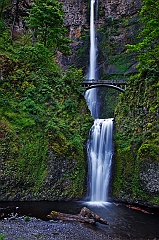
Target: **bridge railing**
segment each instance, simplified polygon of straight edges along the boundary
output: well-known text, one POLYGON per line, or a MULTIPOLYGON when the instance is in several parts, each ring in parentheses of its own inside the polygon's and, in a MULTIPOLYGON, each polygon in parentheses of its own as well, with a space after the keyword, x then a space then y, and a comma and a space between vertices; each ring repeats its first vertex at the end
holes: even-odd
POLYGON ((90 80, 84 80, 83 83, 86 84, 114 84, 118 85, 116 84, 125 85, 127 84, 127 81, 122 79, 119 79, 115 80, 117 79, 105 80, 101 79, 103 80, 90 79, 92 80, 88 79, 90 80))
POLYGON ((115 88, 120 91, 125 92, 127 83, 128 82, 124 79, 112 79, 106 80, 102 79, 100 80, 94 79, 90 79, 88 80, 84 80, 83 83, 83 88, 88 89, 93 88, 97 86, 98 87, 105 87, 103 86, 115 88))

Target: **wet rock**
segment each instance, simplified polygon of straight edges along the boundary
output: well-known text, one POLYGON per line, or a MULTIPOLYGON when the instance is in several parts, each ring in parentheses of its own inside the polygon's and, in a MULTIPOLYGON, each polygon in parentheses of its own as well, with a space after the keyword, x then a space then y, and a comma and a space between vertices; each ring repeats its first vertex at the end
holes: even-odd
POLYGON ((152 193, 159 194, 159 163, 157 162, 152 162, 149 160, 142 162, 140 168, 141 168, 140 173, 140 179, 142 183, 144 190, 145 190, 150 193, 152 193))
POLYGON ((106 233, 100 233, 96 234, 95 229, 94 231, 85 227, 84 225, 77 223, 64 222, 50 221, 42 221, 38 219, 31 217, 28 222, 26 219, 25 215, 24 217, 20 217, 13 220, 6 219, 0 222, 1 236, 4 236, 6 240, 21 239, 25 240, 32 239, 39 239, 43 240, 45 239, 50 240, 57 239, 55 240, 74 239, 79 240, 83 239, 88 240, 98 240, 109 239, 106 233))

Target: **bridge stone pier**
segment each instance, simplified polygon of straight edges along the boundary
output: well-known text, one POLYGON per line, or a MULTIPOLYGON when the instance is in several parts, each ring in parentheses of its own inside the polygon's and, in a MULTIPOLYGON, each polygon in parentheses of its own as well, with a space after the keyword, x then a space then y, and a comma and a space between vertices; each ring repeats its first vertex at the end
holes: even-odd
POLYGON ((106 87, 113 88, 122 92, 125 92, 126 90, 127 81, 125 80, 100 80, 90 79, 92 80, 88 79, 90 80, 85 80, 83 81, 83 85, 82 89, 88 90, 89 89, 100 87, 106 87))

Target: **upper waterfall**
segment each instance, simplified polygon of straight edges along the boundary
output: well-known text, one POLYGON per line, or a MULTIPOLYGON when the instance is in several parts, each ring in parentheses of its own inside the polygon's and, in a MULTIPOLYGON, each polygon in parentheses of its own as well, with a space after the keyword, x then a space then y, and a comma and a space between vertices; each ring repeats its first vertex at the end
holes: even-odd
MULTIPOLYGON (((97 62, 97 43, 95 27, 95 7, 97 7, 97 0, 91 0, 90 20, 90 61, 88 78, 89 80, 96 79, 97 77, 97 70, 96 72, 97 66, 96 68, 97 62)), ((86 100, 89 108, 94 119, 98 118, 99 117, 98 104, 97 93, 97 89, 91 89, 86 92, 85 97, 86 100)))
POLYGON ((95 23, 94 25, 95 17, 95 0, 91 0, 91 6, 90 23, 90 61, 89 74, 88 78, 91 79, 96 79, 96 62, 97 52, 97 48, 95 29, 95 23))

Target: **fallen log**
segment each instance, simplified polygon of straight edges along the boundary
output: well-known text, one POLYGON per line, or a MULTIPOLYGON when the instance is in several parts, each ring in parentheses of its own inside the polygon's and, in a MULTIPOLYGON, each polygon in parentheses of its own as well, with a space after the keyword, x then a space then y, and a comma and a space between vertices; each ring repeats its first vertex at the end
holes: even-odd
POLYGON ((76 221, 84 223, 87 223, 95 225, 97 221, 98 222, 102 224, 108 225, 108 223, 103 219, 99 216, 89 210, 88 208, 84 207, 83 207, 78 215, 67 214, 54 211, 52 211, 48 216, 47 214, 47 218, 55 220, 63 220, 76 221))

